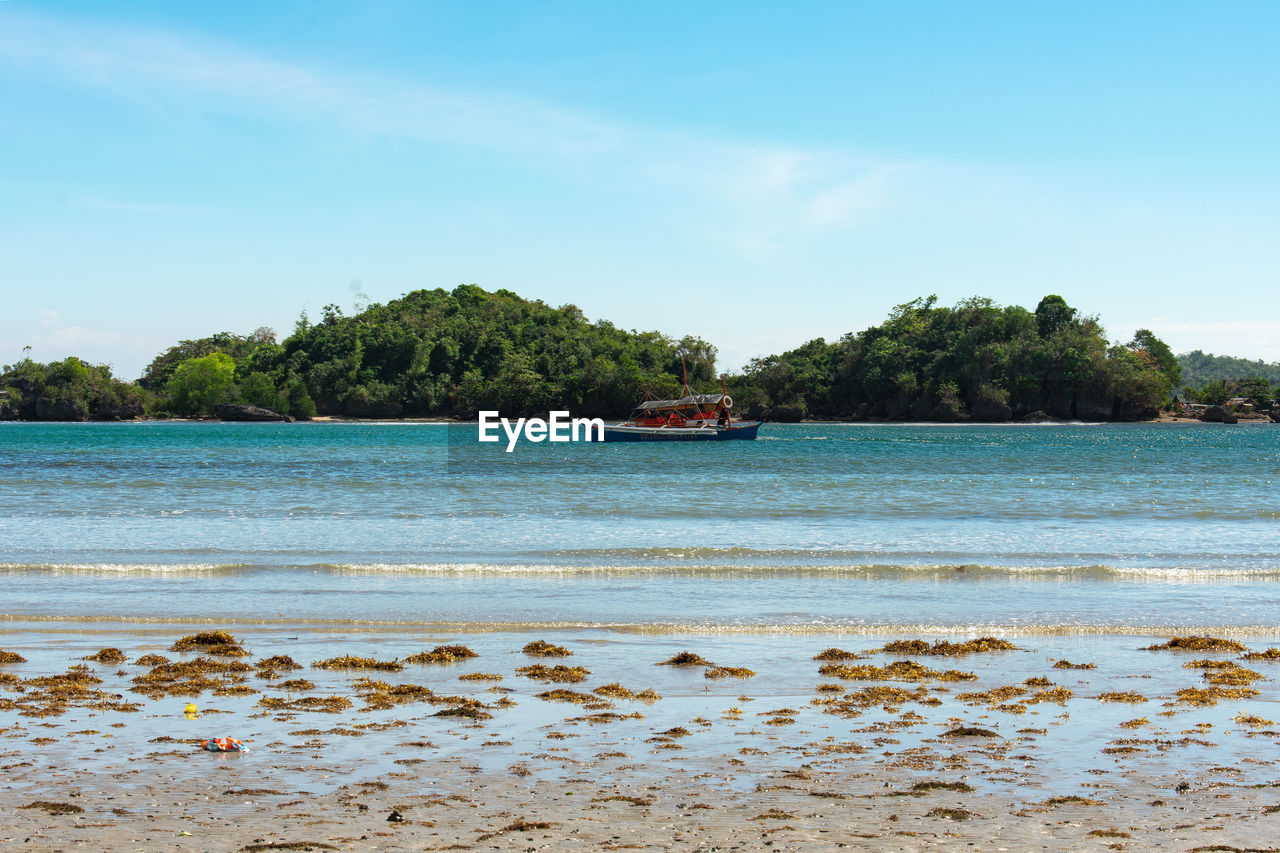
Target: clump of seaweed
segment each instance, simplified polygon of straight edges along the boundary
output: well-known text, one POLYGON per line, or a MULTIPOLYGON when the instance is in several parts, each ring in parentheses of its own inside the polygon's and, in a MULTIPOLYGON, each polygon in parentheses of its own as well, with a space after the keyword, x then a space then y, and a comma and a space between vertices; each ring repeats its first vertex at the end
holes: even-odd
POLYGON ((171 646, 171 651, 181 652, 198 651, 202 653, 228 657, 241 657, 246 656, 250 653, 243 648, 242 643, 229 632, 217 630, 183 636, 171 646))
POLYGON ((1051 687, 1054 683, 1044 676, 1037 676, 1029 678, 1024 681, 1024 684, 1029 687, 1051 687))
POLYGON ((1148 701, 1146 697, 1134 691, 1110 691, 1102 693, 1098 696, 1098 701, 1109 702, 1115 702, 1136 704, 1148 701))
POLYGON ((141 656, 134 661, 134 664, 138 666, 153 667, 170 663, 170 659, 162 655, 153 653, 141 656))
POLYGON ((279 688, 291 692, 300 692, 314 689, 316 685, 309 680, 301 678, 284 681, 275 686, 279 688))
POLYGON ((926 815, 928 817, 938 817, 951 820, 962 821, 967 820, 973 817, 974 813, 962 808, 937 807, 929 811, 926 815))
POLYGON ((457 717, 475 720, 485 720, 492 719, 493 715, 487 712, 481 703, 457 705, 445 708, 432 714, 433 717, 457 717))
POLYGON ((1280 648, 1271 647, 1261 652, 1252 651, 1245 653, 1242 657, 1247 660, 1254 661, 1275 661, 1280 660, 1280 648))
POLYGON ((17 808, 22 809, 37 809, 45 812, 51 815, 56 815, 79 814, 84 812, 83 808, 77 805, 63 802, 58 802, 37 800, 17 808))
POLYGON ((528 821, 521 819, 515 821, 500 829, 490 832, 481 834, 476 841, 484 841, 509 832, 525 832, 539 830, 545 830, 555 828, 559 824, 537 821, 528 821))
POLYGON ((797 819, 796 815, 789 813, 777 808, 774 808, 752 817, 751 820, 761 821, 764 820, 792 820, 797 819))
POLYGON ((325 670, 370 670, 396 672, 402 671, 404 667, 398 660, 386 661, 381 661, 371 658, 347 655, 318 661, 312 663, 313 668, 325 670))
POLYGON ((477 653, 464 645, 440 645, 429 651, 425 651, 405 658, 405 663, 420 664, 451 663, 461 660, 478 657, 477 653))
POLYGON ((1226 638, 1193 635, 1189 636, 1175 636, 1163 643, 1145 647, 1141 650, 1180 650, 1203 651, 1228 651, 1245 652, 1246 648, 1242 643, 1226 638))
POLYGON ((16 652, 0 649, 0 664, 9 664, 26 662, 26 658, 16 652))
POLYGON ((1134 729, 1149 725, 1150 724, 1148 718, 1144 717, 1140 717, 1121 722, 1118 726, 1128 729, 1134 729))
POLYGON ((701 657, 700 655, 686 650, 678 653, 672 657, 656 664, 662 666, 699 666, 708 667, 715 666, 714 663, 701 657))
POLYGON ((914 784, 910 790, 901 793, 908 796, 923 796, 935 791, 952 791, 962 793, 970 793, 975 790, 972 786, 964 782, 925 781, 914 784))
POLYGON ((1090 670, 1097 668, 1095 663, 1073 663, 1065 659, 1054 662, 1053 667, 1057 669, 1067 669, 1090 670))
POLYGON ((1131 834, 1114 827, 1107 829, 1098 829, 1092 830, 1086 834, 1086 837, 1095 838, 1132 838, 1131 834))
POLYGON ((625 699, 630 700, 635 699, 636 695, 635 693, 618 682, 614 682, 595 688, 592 692, 598 696, 616 699, 625 699))
POLYGON ((293 699, 278 697, 262 696, 255 705, 273 711, 292 711, 296 710, 332 713, 339 713, 353 707, 350 699, 340 696, 312 696, 293 699))
POLYGON ((107 647, 100 650, 95 654, 83 657, 82 660, 91 661, 106 664, 117 664, 124 663, 128 658, 120 649, 112 647, 107 647))
POLYGON ((1233 719, 1237 724, 1257 727, 1274 725, 1273 721, 1251 714, 1239 713, 1233 719))
POLYGON ((1067 795, 1048 798, 1040 803, 1041 806, 1052 807, 1063 805, 1096 806, 1104 805, 1101 801, 1096 800, 1075 795, 1067 795))
POLYGON ((201 656, 192 660, 158 664, 148 672, 132 678, 134 686, 131 690, 154 699, 170 696, 194 696, 206 691, 228 686, 228 679, 238 678, 240 673, 247 671, 251 668, 241 661, 219 660, 201 656))
POLYGON ((946 738, 971 737, 982 737, 986 738, 999 737, 998 733, 994 731, 977 727, 965 726, 957 726, 938 736, 946 738))
POLYGON ((854 660, 862 657, 859 653, 849 651, 834 647, 830 647, 814 656, 814 660, 826 661, 841 660, 854 660))
POLYGON ((932 645, 922 640, 901 640, 888 643, 881 649, 884 653, 893 654, 947 656, 959 656, 996 651, 1017 650, 1016 646, 1009 641, 993 637, 986 636, 957 643, 941 640, 935 641, 932 645))
POLYGON ((293 658, 288 655, 276 655, 258 661, 254 666, 258 671, 293 671, 303 668, 293 658))
POLYGON ((1247 698, 1259 695, 1259 691, 1249 687, 1225 687, 1216 685, 1205 688, 1185 688, 1177 691, 1178 702, 1198 706, 1208 706, 1215 705, 1219 699, 1234 699, 1247 698))
POLYGON ((819 671, 821 675, 851 680, 920 682, 928 680, 961 681, 975 680, 977 676, 973 673, 950 670, 940 672, 931 670, 916 662, 907 660, 894 662, 882 667, 870 664, 862 665, 840 664, 833 663, 822 666, 819 671))
POLYGON ((503 675, 495 673, 475 672, 465 674, 458 676, 459 680, 466 681, 486 681, 499 682, 503 680, 503 675))
POLYGON ((1023 696, 1028 692, 1026 688, 1013 685, 1009 685, 979 692, 968 692, 960 693, 955 697, 959 701, 974 704, 982 704, 995 705, 1006 702, 1010 699, 1023 696))
POLYGON ((1204 659, 1192 661, 1184 664, 1184 668, 1203 669, 1203 678, 1211 684, 1230 686, 1248 685, 1265 678, 1262 673, 1241 666, 1233 661, 1204 659))
POLYGON ((599 700, 590 694, 561 688, 550 690, 536 694, 536 697, 548 701, 565 702, 575 704, 583 704, 594 703, 599 700))
POLYGON ((562 646, 558 646, 541 639, 526 644, 521 650, 526 655, 542 657, 560 657, 571 656, 573 653, 568 649, 562 646))
POLYGON ((704 677, 708 679, 718 679, 731 677, 741 679, 745 679, 753 677, 756 673, 751 669, 743 667, 736 667, 714 666, 708 668, 704 673, 704 677))
POLYGON ((591 673, 583 666, 573 666, 557 665, 549 667, 540 663, 515 669, 517 674, 535 680, 557 683, 578 683, 584 681, 591 673))

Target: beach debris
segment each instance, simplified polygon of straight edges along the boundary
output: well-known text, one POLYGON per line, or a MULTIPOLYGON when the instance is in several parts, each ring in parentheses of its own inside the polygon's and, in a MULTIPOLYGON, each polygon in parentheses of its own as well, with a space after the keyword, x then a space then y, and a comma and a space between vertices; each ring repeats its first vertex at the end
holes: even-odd
POLYGON ((405 821, 405 819, 400 811, 393 809, 389 814, 386 819, 387 822, 397 823, 401 823, 405 821))
POLYGON ((198 706, 193 703, 186 703, 184 710, 184 714, 193 717, 198 715, 198 706))
POLYGON ((1056 661, 1053 665, 1053 668, 1060 669, 1092 670, 1096 668, 1096 664, 1092 663, 1074 663, 1065 659, 1056 661))
POLYGON ((1246 647, 1241 643, 1231 639, 1206 636, 1190 635, 1192 636, 1174 636, 1164 643, 1153 645, 1140 649, 1154 651, 1163 650, 1220 651, 1227 651, 1246 652, 1246 647))
POLYGON ((9 664, 26 662, 26 658, 16 652, 0 649, 0 664, 9 664))
POLYGON ((515 669, 517 674, 534 680, 558 683, 578 683, 585 680, 590 675, 590 671, 581 666, 574 666, 556 665, 551 667, 541 664, 535 664, 515 669))
POLYGON ((558 826, 558 824, 538 821, 530 821, 519 819, 498 830, 481 834, 476 841, 485 841, 503 834, 513 832, 525 832, 552 829, 558 826))
POLYGON ((82 660, 90 661, 107 664, 118 664, 123 663, 127 660, 127 656, 118 648, 108 647, 102 649, 95 654, 83 657, 82 660))
POLYGON ((666 666, 678 666, 682 667, 691 666, 698 666, 707 667, 716 666, 713 662, 705 659, 695 653, 686 650, 680 652, 668 659, 655 665, 666 666))
POLYGON ((478 657, 477 653, 464 645, 440 645, 429 651, 425 651, 405 658, 405 663, 420 664, 451 663, 461 660, 478 657))
POLYGON ((573 653, 565 647, 555 645, 547 641, 540 639, 527 644, 522 648, 522 652, 527 655, 543 657, 558 657, 571 656, 573 653))
POLYGON ((183 636, 169 650, 179 652, 199 651, 203 653, 226 657, 239 657, 248 656, 249 652, 243 648, 242 643, 229 632, 218 630, 183 636))
POLYGON ((235 738, 225 737, 218 737, 201 741, 199 745, 202 750, 213 752, 237 752, 248 751, 241 741, 235 738))
POLYGON ((79 814, 84 812, 83 808, 74 804, 63 802, 37 800, 17 808, 24 809, 41 810, 50 815, 58 815, 79 814))
POLYGON ((1018 650, 1016 646, 1009 641, 989 636, 985 636, 957 643, 941 640, 936 641, 932 644, 918 639, 893 641, 885 645, 880 651, 888 654, 946 656, 958 656, 996 651, 1018 650))
POLYGON ((403 665, 398 660, 386 661, 381 661, 371 658, 347 655, 318 661, 312 663, 312 668, 327 670, 369 670, 398 672, 404 669, 403 665))
POLYGON ((756 673, 751 669, 743 667, 736 667, 714 666, 706 669, 703 676, 708 679, 732 678, 745 679, 753 677, 756 673))
POLYGON ((835 660, 852 660, 859 659, 863 656, 856 652, 849 651, 834 647, 830 647, 814 656, 814 660, 830 661, 835 660))

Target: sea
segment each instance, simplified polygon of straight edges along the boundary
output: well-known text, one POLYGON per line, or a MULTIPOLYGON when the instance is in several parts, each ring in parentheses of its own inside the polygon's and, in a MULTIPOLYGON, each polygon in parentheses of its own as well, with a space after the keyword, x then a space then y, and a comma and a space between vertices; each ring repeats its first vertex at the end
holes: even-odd
POLYGON ((513 452, 476 442, 476 424, 337 422, 283 423, 0 423, 0 619, 25 623, 108 619, 144 623, 230 620, 240 624, 432 625, 467 630, 582 626, 635 632, 695 629, 728 633, 942 633, 997 630, 1050 635, 1208 629, 1275 631, 1280 614, 1280 430, 1268 425, 1138 424, 989 425, 765 424, 756 442, 519 444, 513 452))
MULTIPOLYGON (((720 767, 724 784, 746 793, 796 762, 792 744, 757 726, 759 709, 786 709, 802 741, 852 740, 866 749, 937 750, 937 734, 961 721, 995 729, 1041 757, 1014 774, 968 750, 973 783, 1014 797, 1126 791, 1131 769, 1172 788, 1180 780, 1208 786, 1229 766, 1243 785, 1276 783, 1242 714, 1280 720, 1272 663, 1259 663, 1259 692, 1208 707, 1187 705, 1179 691, 1205 683, 1186 663, 1195 653, 1145 650, 1173 635, 1213 634, 1258 652, 1280 643, 1280 427, 1185 424, 940 425, 766 424, 756 442, 666 443, 479 445, 476 424, 139 422, 74 424, 0 423, 0 646, 26 659, 4 670, 22 677, 56 674, 106 646, 126 655, 169 654, 181 634, 214 627, 231 631, 258 657, 288 653, 324 695, 353 697, 360 671, 329 672, 309 665, 341 654, 397 661, 440 644, 464 644, 478 655, 474 662, 411 667, 391 677, 492 704, 497 691, 516 705, 487 724, 489 743, 423 709, 352 710, 338 719, 384 727, 328 743, 323 773, 287 772, 279 784, 314 792, 403 770, 405 725, 434 744, 433 761, 456 758, 501 774, 512 761, 529 761, 537 779, 560 784, 602 750, 630 758, 601 778, 664 780, 672 771, 646 744, 673 725, 713 733, 686 741, 689 774, 720 767), (821 654, 836 646, 883 665, 897 659, 880 648, 893 639, 954 639, 1004 637, 1016 650, 922 662, 974 673, 960 691, 1049 682, 1068 689, 1071 703, 989 708, 942 683, 931 688, 942 704, 871 708, 855 721, 824 713, 821 654), (525 644, 538 638, 564 645, 591 674, 584 691, 610 682, 655 690, 663 699, 602 729, 566 718, 578 709, 543 699, 546 684, 521 676, 525 644), (1194 745, 1117 759, 1106 751, 1144 714, 1158 735, 1194 745), (754 674, 714 680, 700 667, 654 666, 683 650, 754 674), (1191 723, 1235 736, 1206 741, 1175 734, 1191 723), (502 683, 459 679, 476 668, 502 683), (749 772, 728 760, 753 749, 749 772)), ((268 772, 280 750, 310 749, 294 712, 272 716, 259 706, 278 685, 254 678, 247 696, 166 697, 125 718, 131 744, 230 734, 263 751, 252 772, 268 772), (187 701, 200 704, 198 719, 182 713, 187 701)), ((131 778, 132 751, 86 750, 78 737, 101 738, 102 712, 86 705, 59 717, 59 741, 28 753, 36 765, 13 790, 47 798, 48 778, 131 778)), ((220 768, 173 750, 148 756, 148 773, 203 774, 216 787, 220 768)), ((95 667, 106 689, 131 698, 139 663, 95 667)), ((886 753, 852 766, 891 774, 898 758, 886 753)), ((25 719, 11 702, 0 729, 23 733, 25 719)))

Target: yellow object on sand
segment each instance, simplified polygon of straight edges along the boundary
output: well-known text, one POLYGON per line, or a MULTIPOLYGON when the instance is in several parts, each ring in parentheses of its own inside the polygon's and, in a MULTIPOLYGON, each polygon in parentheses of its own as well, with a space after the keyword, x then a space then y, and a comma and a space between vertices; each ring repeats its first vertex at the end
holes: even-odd
POLYGON ((188 703, 185 708, 185 714, 189 716, 193 716, 198 714, 198 710, 197 706, 193 703, 188 703))

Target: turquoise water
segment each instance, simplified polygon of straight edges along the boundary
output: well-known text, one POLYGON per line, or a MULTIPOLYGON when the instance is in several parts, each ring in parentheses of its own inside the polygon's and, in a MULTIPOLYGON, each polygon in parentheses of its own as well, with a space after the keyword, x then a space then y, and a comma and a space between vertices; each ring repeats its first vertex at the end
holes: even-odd
POLYGON ((703 444, 522 445, 512 454, 474 444, 475 426, 430 424, 0 423, 0 613, 13 620, 112 618, 167 620, 232 618, 239 622, 318 621, 467 625, 610 625, 641 631, 678 625, 733 631, 879 631, 888 628, 994 626, 1029 632, 1100 632, 1192 626, 1275 628, 1280 597, 1280 427, 1181 425, 1034 426, 766 425, 758 441, 703 444))

